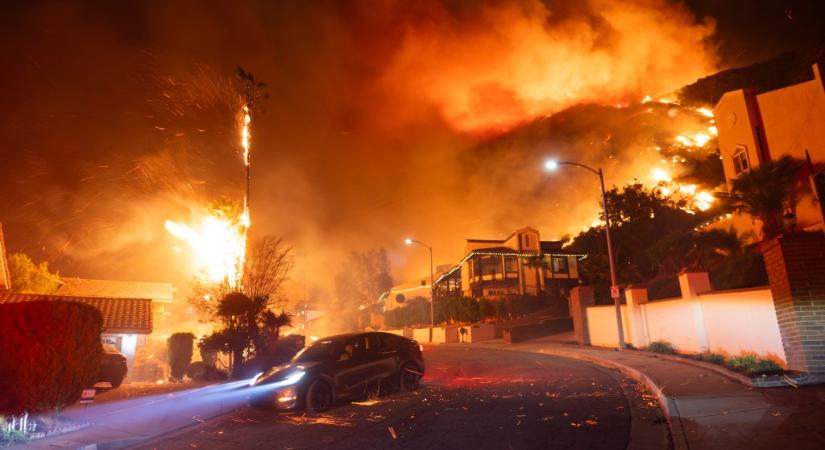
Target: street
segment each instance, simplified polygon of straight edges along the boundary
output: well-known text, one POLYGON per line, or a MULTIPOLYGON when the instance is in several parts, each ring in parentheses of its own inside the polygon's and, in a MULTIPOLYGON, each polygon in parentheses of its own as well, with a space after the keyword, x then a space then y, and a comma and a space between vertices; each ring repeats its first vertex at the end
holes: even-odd
POLYGON ((272 412, 244 408, 180 433, 168 435, 137 447, 146 449, 301 448, 363 449, 368 448, 431 448, 518 449, 541 448, 620 449, 628 445, 632 412, 647 425, 647 438, 666 446, 666 427, 654 402, 631 381, 590 364, 552 356, 453 346, 428 347, 425 351, 428 366, 422 389, 406 394, 398 393, 343 405, 321 415, 299 413, 278 415, 272 412))

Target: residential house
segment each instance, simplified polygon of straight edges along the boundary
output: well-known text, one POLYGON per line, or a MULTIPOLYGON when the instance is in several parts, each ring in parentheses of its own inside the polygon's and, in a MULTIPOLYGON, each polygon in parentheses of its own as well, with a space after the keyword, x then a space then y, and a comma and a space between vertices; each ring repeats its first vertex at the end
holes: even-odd
POLYGON ((97 308, 101 313, 103 319, 102 340, 114 344, 127 358, 130 369, 134 361, 135 351, 141 341, 152 332, 152 303, 151 299, 91 297, 16 293, 6 290, 0 290, 0 303, 18 303, 32 301, 62 301, 84 303, 97 308))
POLYGON ((0 229, 0 303, 16 303, 32 301, 64 301, 84 303, 96 308, 102 313, 103 327, 101 337, 102 341, 112 344, 127 357, 127 362, 130 372, 134 365, 136 350, 145 343, 147 338, 153 332, 154 320, 159 315, 153 313, 156 301, 161 311, 165 311, 165 306, 171 302, 173 290, 171 285, 159 283, 142 283, 64 278, 55 295, 19 293, 11 291, 14 281, 8 273, 4 238, 0 229))
POLYGON ((163 328, 169 321, 171 314, 170 308, 174 300, 175 289, 170 283, 101 280, 62 277, 61 284, 56 293, 57 295, 72 296, 114 298, 133 298, 148 299, 152 301, 153 321, 155 328, 163 328))
POLYGON ((571 288, 579 284, 578 261, 585 257, 564 250, 560 241, 541 241, 539 232, 535 229, 528 227, 517 230, 502 240, 480 239, 467 239, 465 246, 465 255, 459 263, 436 280, 436 297, 459 295, 476 298, 504 298, 523 295, 535 295, 548 294, 562 297, 571 288))
MULTIPOLYGON (((731 91, 724 94, 715 107, 714 111, 725 177, 729 187, 734 179, 767 161, 786 155, 805 161, 809 153, 814 171, 807 165, 800 177, 810 177, 813 188, 799 193, 799 203, 796 210, 797 229, 812 230, 823 229, 823 204, 816 199, 825 194, 825 175, 819 174, 819 188, 815 187, 812 175, 816 175, 816 165, 825 162, 825 84, 822 77, 823 63, 818 63, 812 66, 812 80, 762 93, 747 89, 731 91)), ((730 219, 718 222, 713 226, 727 228, 732 226, 741 232, 754 230, 751 218, 733 215, 730 219)))
MULTIPOLYGON (((435 277, 435 299, 460 296, 475 298, 501 299, 524 295, 546 295, 564 297, 569 289, 579 284, 578 263, 585 255, 574 254, 563 249, 561 241, 541 241, 538 230, 528 227, 517 230, 504 239, 466 239, 464 257, 456 264, 438 266, 435 277)), ((418 298, 429 301, 432 296, 428 276, 414 281, 395 286, 382 296, 385 311, 405 306, 410 300, 418 298)))

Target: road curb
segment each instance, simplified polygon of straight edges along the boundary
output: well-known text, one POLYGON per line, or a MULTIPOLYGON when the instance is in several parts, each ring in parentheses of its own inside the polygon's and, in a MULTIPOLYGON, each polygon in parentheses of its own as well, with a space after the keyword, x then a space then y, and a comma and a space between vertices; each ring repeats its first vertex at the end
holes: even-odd
MULTIPOLYGON (((685 450, 689 449, 686 435, 677 406, 676 399, 668 396, 664 392, 664 387, 658 384, 646 374, 632 367, 615 361, 584 353, 566 350, 541 348, 537 350, 533 350, 522 348, 516 348, 505 345, 482 345, 484 347, 506 351, 515 351, 548 355, 580 360, 618 371, 644 385, 655 395, 660 408, 666 419, 673 445, 675 450, 685 450)), ((633 448, 632 441, 628 448, 633 448)))
POLYGON ((585 361, 616 370, 643 384, 656 395, 657 401, 667 420, 675 450, 689 449, 684 429, 675 399, 668 396, 663 392, 664 388, 660 386, 646 374, 634 368, 618 362, 588 354, 570 351, 541 349, 530 353, 536 353, 552 355, 585 361))

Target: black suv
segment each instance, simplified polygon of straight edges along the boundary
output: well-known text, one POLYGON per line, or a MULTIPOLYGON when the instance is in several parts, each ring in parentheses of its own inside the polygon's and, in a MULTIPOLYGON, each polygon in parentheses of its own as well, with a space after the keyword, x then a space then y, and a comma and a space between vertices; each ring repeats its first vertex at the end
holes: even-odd
POLYGON ((392 334, 380 332, 366 332, 333 336, 321 339, 301 351, 287 364, 274 367, 257 375, 251 382, 250 403, 257 407, 273 407, 286 410, 303 407, 314 412, 325 411, 339 399, 364 395, 371 386, 390 385, 405 391, 416 390, 425 371, 422 348, 416 341, 392 334))
POLYGON ((97 376, 97 382, 109 382, 113 388, 119 387, 122 383, 127 373, 127 358, 116 349, 112 344, 103 343, 103 352, 97 376))

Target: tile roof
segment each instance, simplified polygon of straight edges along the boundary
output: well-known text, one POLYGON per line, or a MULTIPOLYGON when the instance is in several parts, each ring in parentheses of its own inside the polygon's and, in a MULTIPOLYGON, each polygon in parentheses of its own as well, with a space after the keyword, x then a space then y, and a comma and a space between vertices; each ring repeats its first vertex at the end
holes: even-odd
POLYGON ((151 306, 152 300, 148 299, 88 297, 32 294, 15 293, 7 291, 0 291, 0 304, 7 303, 17 303, 31 301, 69 301, 83 303, 93 306, 101 312, 103 319, 103 332, 109 333, 149 334, 152 330, 152 314, 151 306))
POLYGON ((163 302, 169 302, 173 300, 174 289, 171 284, 165 283, 100 280, 73 278, 62 278, 62 283, 56 294, 66 296, 93 297, 147 299, 163 302))

